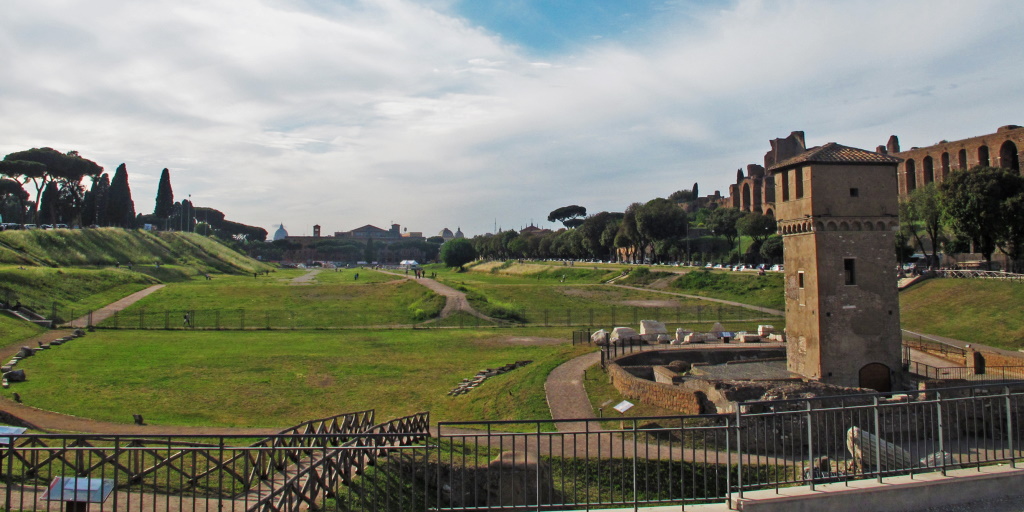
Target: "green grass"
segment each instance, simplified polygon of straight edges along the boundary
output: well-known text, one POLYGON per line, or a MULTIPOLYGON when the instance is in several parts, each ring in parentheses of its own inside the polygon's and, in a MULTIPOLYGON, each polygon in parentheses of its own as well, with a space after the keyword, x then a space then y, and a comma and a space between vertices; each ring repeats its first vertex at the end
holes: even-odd
POLYGON ((12 303, 19 302, 47 316, 56 305, 59 320, 69 320, 78 315, 102 307, 123 297, 157 283, 156 279, 139 272, 130 271, 126 268, 90 269, 0 265, 0 301, 12 303))
POLYGON ((152 232, 114 228, 74 230, 63 229, 53 230, 25 230, 0 232, 0 263, 20 265, 63 266, 108 266, 133 264, 138 265, 153 265, 157 262, 166 265, 174 264, 204 272, 229 273, 248 273, 265 270, 271 267, 232 250, 213 239, 192 233, 172 232, 152 232))
POLYGON ((905 329, 921 333, 933 334, 1010 350, 1024 349, 1024 310, 1021 306, 1024 301, 1024 283, 1016 282, 960 279, 929 279, 900 293, 901 326, 905 329))
POLYGON ((303 421, 349 411, 375 408, 382 419, 429 410, 434 420, 549 418, 543 384, 551 368, 593 347, 572 347, 565 329, 517 329, 514 336, 558 337, 566 343, 525 345, 507 341, 512 333, 501 330, 435 330, 218 332, 99 331, 21 362, 30 379, 1 392, 6 396, 18 391, 26 405, 105 421, 130 422, 132 414, 141 414, 153 424, 255 427, 286 427, 303 421), (467 395, 449 397, 446 392, 482 368, 495 367, 519 360, 533 360, 532 364, 490 379, 467 395))
POLYGON ((670 290, 682 293, 732 301, 764 307, 783 310, 785 306, 784 295, 784 278, 782 273, 768 273, 760 277, 756 272, 709 271, 701 269, 692 271, 682 275, 670 283, 670 290))
POLYGON ((277 270, 268 276, 215 276, 210 280, 200 278, 166 287, 148 296, 100 325, 104 327, 181 328, 185 311, 191 311, 193 327, 200 328, 318 328, 381 325, 408 325, 424 321, 437 316, 444 305, 444 298, 413 281, 366 269, 352 269, 340 271, 320 271, 309 284, 297 284, 294 279, 306 275, 309 270, 277 270))
POLYGON ((0 313, 0 346, 7 346, 35 336, 43 332, 45 329, 34 324, 0 313))

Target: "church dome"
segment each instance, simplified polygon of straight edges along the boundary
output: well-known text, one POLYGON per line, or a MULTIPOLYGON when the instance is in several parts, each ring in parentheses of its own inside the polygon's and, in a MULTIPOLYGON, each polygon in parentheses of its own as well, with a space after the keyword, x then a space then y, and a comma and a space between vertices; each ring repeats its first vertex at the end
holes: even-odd
POLYGON ((280 224, 278 229, 274 232, 273 239, 274 241, 286 239, 288 236, 288 234, 283 225, 284 224, 280 224))
POLYGON ((461 232, 461 227, 458 227, 454 235, 455 238, 464 238, 464 235, 462 231, 461 232))
POLYGON ((455 237, 455 236, 452 231, 448 228, 444 228, 439 232, 438 236, 440 236, 446 239, 450 239, 455 237))

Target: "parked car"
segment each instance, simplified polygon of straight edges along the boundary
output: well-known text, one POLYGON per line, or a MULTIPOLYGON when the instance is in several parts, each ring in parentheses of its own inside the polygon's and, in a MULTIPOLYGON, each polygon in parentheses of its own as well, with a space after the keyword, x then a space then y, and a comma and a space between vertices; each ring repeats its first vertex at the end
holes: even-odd
POLYGON ((780 264, 776 264, 771 267, 770 270, 779 272, 784 271, 784 265, 780 264))

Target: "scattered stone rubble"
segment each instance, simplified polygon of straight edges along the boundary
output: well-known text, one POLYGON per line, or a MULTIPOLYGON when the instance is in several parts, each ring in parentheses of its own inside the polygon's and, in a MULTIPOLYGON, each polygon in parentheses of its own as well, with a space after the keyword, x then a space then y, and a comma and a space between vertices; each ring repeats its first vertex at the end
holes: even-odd
POLYGON ((484 382, 487 378, 502 374, 526 365, 532 362, 531 360, 525 360, 507 364, 499 368, 489 368, 480 370, 474 377, 465 379, 457 386, 447 393, 450 396, 458 396, 467 393, 484 382))
POLYGON ((2 374, 0 384, 4 388, 8 388, 10 383, 23 382, 26 380, 25 370, 13 368, 23 359, 32 356, 42 351, 53 348, 85 335, 85 331, 81 329, 76 329, 72 334, 55 340, 50 343, 46 343, 38 342, 38 348, 22 346, 18 352, 5 364, 0 367, 0 374, 2 374))
POLYGON ((720 323, 715 323, 709 332, 696 332, 683 328, 676 329, 674 336, 669 334, 664 323, 651 320, 641 320, 639 332, 629 327, 615 327, 610 333, 604 329, 599 330, 591 334, 591 342, 598 345, 617 345, 629 343, 643 342, 651 344, 670 344, 675 345, 697 343, 712 343, 733 341, 737 343, 785 342, 785 332, 775 332, 773 325, 759 325, 756 333, 749 333, 744 331, 732 333, 726 331, 720 323))

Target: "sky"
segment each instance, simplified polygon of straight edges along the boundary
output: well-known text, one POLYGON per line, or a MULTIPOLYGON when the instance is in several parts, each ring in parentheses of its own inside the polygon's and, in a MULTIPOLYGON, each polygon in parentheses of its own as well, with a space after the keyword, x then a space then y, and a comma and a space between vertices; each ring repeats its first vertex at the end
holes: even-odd
POLYGON ((528 226, 558 227, 545 219, 554 208, 577 203, 592 212, 615 211, 698 184, 701 195, 727 190, 739 167, 762 162, 770 140, 802 129, 810 147, 832 142, 872 150, 896 133, 904 149, 990 133, 1005 124, 1023 124, 1024 11, 1015 0, 845 0, 837 3, 814 0, 337 0, 89 0, 4 0, 0 16, 0 155, 39 146, 78 152, 111 173, 125 162, 137 213, 152 213, 160 171, 168 167, 176 200, 191 196, 194 205, 219 209, 231 220, 274 230, 282 222, 291 235, 311 235, 315 223, 327 234, 370 224, 386 228, 393 223, 430 237, 446 227, 473 235, 528 226))

